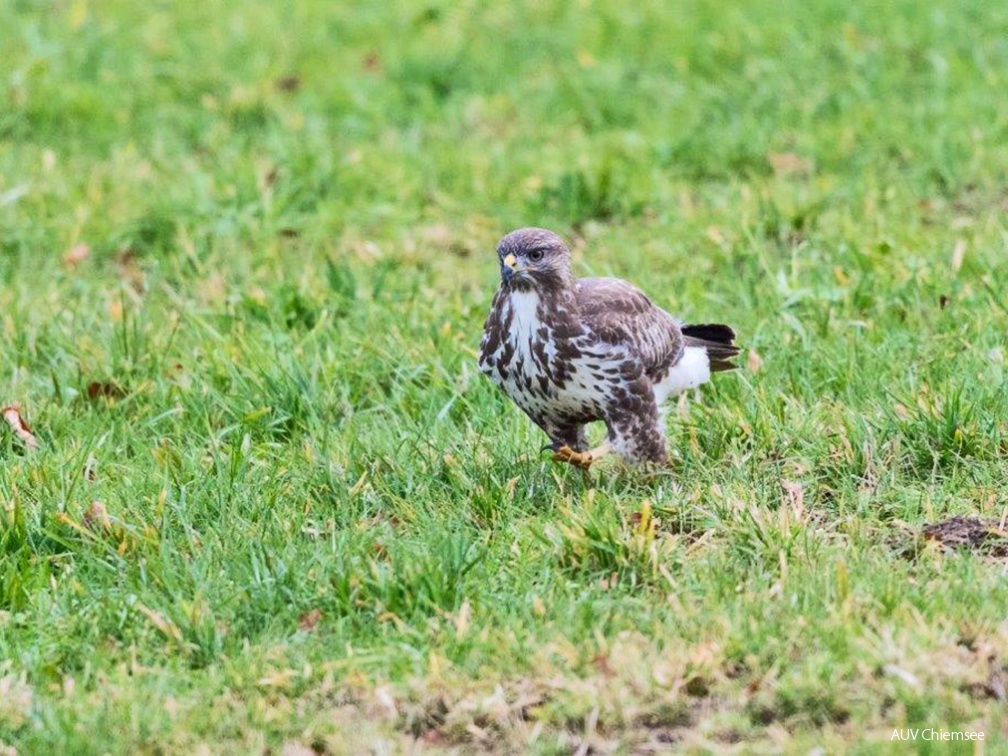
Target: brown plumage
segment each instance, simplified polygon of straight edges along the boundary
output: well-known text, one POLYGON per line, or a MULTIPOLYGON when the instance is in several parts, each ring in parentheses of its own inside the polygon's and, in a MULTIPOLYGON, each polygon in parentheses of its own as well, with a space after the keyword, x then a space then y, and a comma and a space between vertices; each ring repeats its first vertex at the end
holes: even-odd
POLYGON ((491 307, 479 353, 479 366, 549 437, 557 458, 584 467, 611 450, 630 461, 664 463, 668 459, 660 407, 670 397, 706 382, 712 372, 734 368, 730 360, 738 354, 732 329, 723 325, 682 326, 632 284, 615 278, 575 278, 571 271, 569 250, 558 236, 544 229, 526 228, 507 234, 497 246, 502 280, 491 307), (607 443, 588 452, 583 425, 599 419, 607 424, 607 443))

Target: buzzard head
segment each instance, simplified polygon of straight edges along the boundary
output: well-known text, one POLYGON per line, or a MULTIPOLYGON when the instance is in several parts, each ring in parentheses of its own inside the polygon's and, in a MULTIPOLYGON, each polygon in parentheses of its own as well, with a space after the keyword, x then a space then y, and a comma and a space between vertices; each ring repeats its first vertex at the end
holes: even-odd
POLYGON ((519 290, 555 290, 574 285, 575 280, 570 270, 570 253, 565 243, 556 233, 540 228, 523 228, 511 232, 501 239, 497 247, 503 286, 519 290))

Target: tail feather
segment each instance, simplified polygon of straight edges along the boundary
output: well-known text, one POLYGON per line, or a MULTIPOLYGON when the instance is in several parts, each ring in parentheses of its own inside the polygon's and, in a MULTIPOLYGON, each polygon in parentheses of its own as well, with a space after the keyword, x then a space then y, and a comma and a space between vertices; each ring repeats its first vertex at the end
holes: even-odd
POLYGON ((682 325, 681 330, 687 346, 701 347, 705 349, 709 359, 711 372, 716 372, 734 369, 739 366, 730 361, 739 354, 739 347, 733 343, 736 335, 733 329, 726 325, 719 324, 682 325))

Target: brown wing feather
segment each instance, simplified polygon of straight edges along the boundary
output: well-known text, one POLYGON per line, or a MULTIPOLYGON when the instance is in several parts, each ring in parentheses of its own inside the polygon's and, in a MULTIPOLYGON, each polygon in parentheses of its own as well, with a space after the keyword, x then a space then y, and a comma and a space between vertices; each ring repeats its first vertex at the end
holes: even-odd
POLYGON ((588 278, 579 280, 576 292, 581 318, 586 326, 604 342, 631 347, 641 360, 648 376, 654 379, 659 378, 680 359, 684 347, 682 334, 675 319, 653 303, 645 294, 628 282, 613 278, 588 278))

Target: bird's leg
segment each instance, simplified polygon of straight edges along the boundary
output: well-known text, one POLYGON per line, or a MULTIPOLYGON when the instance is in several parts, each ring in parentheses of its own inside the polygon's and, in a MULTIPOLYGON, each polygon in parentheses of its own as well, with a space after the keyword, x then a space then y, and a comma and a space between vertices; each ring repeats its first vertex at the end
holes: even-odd
POLYGON ((559 454, 561 449, 567 449, 565 453, 577 453, 588 448, 588 444, 583 424, 546 423, 541 426, 551 440, 551 443, 543 447, 542 451, 550 450, 555 453, 554 457, 559 454))
POLYGON ((667 464, 668 456, 661 417, 651 386, 631 386, 636 392, 632 398, 636 400, 633 412, 622 411, 618 408, 606 418, 607 437, 627 462, 634 464, 646 463, 667 464))
POLYGON ((594 449, 586 452, 580 452, 573 450, 568 446, 564 445, 555 450, 553 457, 554 461, 566 462, 581 469, 588 470, 592 464, 611 452, 611 444, 607 440, 594 449))

